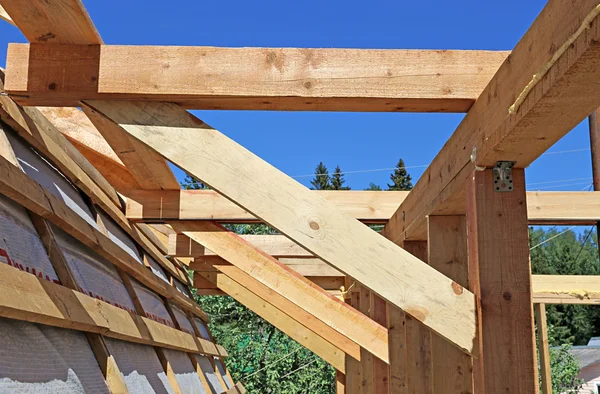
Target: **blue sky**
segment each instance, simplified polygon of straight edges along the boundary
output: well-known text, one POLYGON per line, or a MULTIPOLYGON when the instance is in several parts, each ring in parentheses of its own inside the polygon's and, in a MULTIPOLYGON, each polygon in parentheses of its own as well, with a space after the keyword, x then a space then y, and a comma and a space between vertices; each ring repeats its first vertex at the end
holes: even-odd
MULTIPOLYGON (((487 1, 427 1, 415 2, 383 0, 260 1, 124 0, 83 0, 106 44, 289 47, 391 48, 404 49, 474 49, 511 50, 546 3, 540 0, 491 2, 487 1)), ((338 164, 345 171, 366 170, 393 167, 401 156, 409 167, 429 164, 462 119, 462 114, 329 113, 302 112, 195 111, 197 116, 229 136, 289 175, 311 174, 319 161, 324 161, 331 171, 338 164)), ((581 190, 592 183, 589 151, 541 156, 526 172, 530 189, 555 190, 581 190), (539 183, 571 179, 577 180, 561 183, 539 183)), ((576 150, 590 148, 586 121, 555 145, 550 151, 576 150)), ((347 184, 354 189, 364 189, 371 181, 385 187, 390 170, 346 175, 347 184)), ((5 23, 0 23, 0 64, 5 64, 5 47, 10 42, 26 42, 17 29, 5 23)), ((410 169, 414 179, 421 175, 423 169, 410 169)), ((307 185, 311 177, 297 179, 307 185)))

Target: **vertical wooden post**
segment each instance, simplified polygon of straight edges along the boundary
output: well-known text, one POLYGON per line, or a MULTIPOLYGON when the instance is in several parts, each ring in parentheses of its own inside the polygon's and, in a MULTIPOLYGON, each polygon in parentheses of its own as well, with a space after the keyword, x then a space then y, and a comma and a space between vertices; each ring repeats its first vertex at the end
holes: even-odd
POLYGON ((481 301, 478 308, 479 324, 479 343, 480 357, 474 365, 475 370, 481 369, 483 380, 484 393, 532 394, 538 392, 537 365, 534 338, 527 214, 524 169, 512 169, 512 191, 502 192, 496 191, 493 170, 487 169, 482 171, 474 171, 467 183, 467 205, 469 280, 472 290, 481 301))
POLYGON ((388 304, 389 324, 388 336, 389 348, 389 358, 390 394, 406 394, 406 367, 407 363, 406 342, 406 326, 405 313, 395 306, 388 304))
MULTIPOLYGON (((591 113, 588 119, 589 123, 590 144, 591 150, 591 158, 593 181, 593 191, 600 191, 600 108, 591 113)), ((600 234, 600 222, 596 222, 597 235, 600 234)), ((600 246, 598 250, 600 256, 600 246)))
MULTIPOLYGON (((361 390, 362 394, 367 394, 374 393, 373 388, 373 362, 374 356, 365 349, 361 348, 361 367, 362 373, 361 390)), ((370 316, 371 300, 371 291, 367 288, 361 285, 360 286, 359 311, 368 316, 370 316)))
MULTIPOLYGON (((428 260, 430 265, 463 287, 468 289, 468 264, 466 216, 428 216, 428 260)), ((456 394, 473 393, 472 358, 436 334, 432 332, 432 364, 434 393, 439 394, 456 394)))
POLYGON ((541 389, 543 394, 552 394, 552 387, 551 374, 550 361, 548 337, 547 329, 545 304, 534 304, 535 317, 537 329, 539 356, 539 363, 541 367, 541 381, 542 385, 541 389))
POLYGON ((345 385, 346 383, 345 378, 345 374, 339 371, 336 371, 336 394, 345 394, 345 385))
MULTIPOLYGON (((389 379, 390 370, 389 366, 384 362, 375 356, 373 359, 373 368, 374 392, 378 394, 388 394, 390 389, 390 377, 389 379)), ((383 299, 375 294, 372 294, 371 299, 371 318, 378 323, 387 328, 389 328, 387 305, 387 302, 383 299)))
MULTIPOLYGON (((355 360, 353 357, 345 357, 346 383, 346 394, 361 394, 362 384, 362 369, 360 361, 355 360)), ((355 283, 352 278, 345 276, 345 288, 347 293, 345 293, 345 301, 353 307, 359 310, 360 293, 357 287, 361 286, 355 283)))
MULTIPOLYGON (((406 314, 406 337, 407 371, 406 373, 408 393, 421 394, 433 394, 433 382, 431 352, 431 330, 418 321, 406 314)), ((404 249, 423 261, 427 262, 427 241, 404 241, 404 249)))

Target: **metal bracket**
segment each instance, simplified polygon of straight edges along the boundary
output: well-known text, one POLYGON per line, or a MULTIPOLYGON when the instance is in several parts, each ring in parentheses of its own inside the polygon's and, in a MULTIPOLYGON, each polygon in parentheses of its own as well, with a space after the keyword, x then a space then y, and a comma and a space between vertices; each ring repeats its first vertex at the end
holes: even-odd
POLYGON ((494 188, 496 192, 512 192, 514 188, 513 185, 512 172, 512 168, 516 163, 512 161, 498 161, 493 168, 494 182, 494 188))

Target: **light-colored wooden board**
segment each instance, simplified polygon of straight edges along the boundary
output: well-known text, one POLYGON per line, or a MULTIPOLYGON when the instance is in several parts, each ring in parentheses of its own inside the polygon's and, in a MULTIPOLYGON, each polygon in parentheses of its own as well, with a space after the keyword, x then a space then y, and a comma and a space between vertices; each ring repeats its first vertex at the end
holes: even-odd
POLYGON ((108 143, 112 149, 119 157, 133 177, 142 189, 155 190, 181 190, 180 185, 166 161, 152 150, 129 135, 123 132, 115 125, 111 122, 104 119, 88 107, 83 107, 83 110, 98 131, 108 143))
POLYGON ((413 112, 466 112, 471 106, 509 53, 489 51, 407 50, 272 48, 249 48, 118 46, 85 47, 68 45, 44 46, 30 46, 26 44, 10 44, 7 65, 9 91, 29 105, 76 106, 80 99, 112 99, 149 100, 175 102, 191 109, 226 109, 413 112))
MULTIPOLYGON (((431 266, 455 281, 464 288, 469 288, 468 275, 468 259, 466 217, 462 216, 428 216, 428 261, 431 266)), ((458 350, 436 334, 431 336, 432 382, 433 392, 437 394, 454 394, 473 393, 472 358, 458 350)))
POLYGON ((80 0, 58 0, 54 1, 34 0, 29 1, 11 0, 1 0, 0 3, 14 23, 31 43, 50 44, 102 44, 102 41, 88 14, 80 0))
MULTIPOLYGON (((299 275, 273 258, 256 249, 235 234, 228 231, 222 227, 211 222, 195 222, 197 227, 192 231, 184 231, 185 234, 204 244, 212 249, 238 269, 232 272, 226 271, 230 276, 241 271, 261 284, 274 294, 275 299, 283 297, 309 314, 303 320, 312 316, 357 344, 367 349, 387 362, 387 330, 348 306, 305 278, 299 275)), ((276 305, 282 308, 293 308, 288 304, 276 305)), ((178 231, 177 223, 171 223, 174 229, 178 231)), ((223 266, 219 269, 225 270, 233 266, 223 266)), ((239 282, 249 286, 249 280, 239 282)), ((186 229, 190 229, 190 223, 186 223, 186 229)))
POLYGON ((474 361, 474 382, 477 393, 479 381, 476 377, 482 372, 482 381, 486 393, 508 393, 523 394, 538 392, 537 362, 534 336, 528 229, 525 202, 525 178, 523 169, 512 169, 513 192, 496 192, 494 184, 495 177, 491 168, 483 171, 474 171, 467 186, 467 225, 469 285, 480 298, 480 307, 478 311, 480 322, 478 341, 482 350, 480 359, 474 361))
POLYGON ((472 353, 476 324, 474 295, 467 290, 457 289, 455 283, 339 209, 190 114, 175 104, 155 103, 94 101, 84 103, 118 124, 126 131, 155 149, 164 157, 189 173, 201 179, 219 192, 273 226, 300 245, 336 268, 359 281, 386 300, 399 307, 467 352, 472 353))
POLYGON ((558 0, 553 0, 548 3, 512 52, 509 61, 504 62, 467 115, 421 177, 407 198, 387 225, 383 233, 390 239, 398 243, 402 239, 426 239, 426 216, 432 214, 465 214, 464 195, 465 185, 475 167, 493 167, 499 160, 516 162, 516 167, 525 168, 579 123, 600 105, 600 48, 596 43, 600 38, 600 24, 595 16, 591 22, 589 29, 583 29, 583 33, 575 37, 584 20, 596 7, 598 2, 594 0, 583 0, 573 4, 558 0), (509 109, 532 80, 532 76, 543 68, 550 68, 525 95, 525 99, 515 114, 509 114, 509 109), (461 201, 456 212, 441 212, 455 201, 461 201), (556 61, 552 60, 559 49, 567 49, 556 61), (474 162, 470 158, 475 149, 474 162))
POLYGON ((537 327, 538 349, 541 378, 541 389, 543 394, 552 394, 552 388, 551 369, 548 338, 548 331, 546 319, 546 311, 545 304, 535 304, 534 306, 536 326, 537 327))
MULTIPOLYGON (((235 222, 239 223, 260 222, 256 217, 212 190, 151 191, 137 190, 128 192, 127 213, 128 219, 136 221, 187 220, 214 220, 222 222, 235 222)), ((388 191, 384 192, 374 191, 320 191, 313 191, 337 206, 345 212, 364 222, 375 223, 387 221, 396 210, 408 193, 404 191, 388 191)))
POLYGON ((13 25, 14 25, 14 22, 8 14, 4 9, 4 8, 0 6, 0 19, 1 19, 13 25))
POLYGON ((533 303, 556 304, 600 304, 600 276, 574 275, 532 275, 533 303))

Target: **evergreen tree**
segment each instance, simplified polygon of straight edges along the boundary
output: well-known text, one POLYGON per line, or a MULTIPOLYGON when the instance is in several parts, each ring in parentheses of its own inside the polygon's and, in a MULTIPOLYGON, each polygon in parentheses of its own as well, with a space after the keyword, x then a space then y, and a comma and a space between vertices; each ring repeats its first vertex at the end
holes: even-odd
POLYGON ((380 191, 382 190, 380 186, 372 182, 370 182, 368 187, 364 190, 375 191, 380 191))
POLYGON ((317 166, 315 170, 315 178, 310 182, 312 186, 311 189, 314 190, 331 190, 331 179, 327 167, 321 161, 317 166))
POLYGON ((201 181, 195 177, 192 176, 188 174, 187 173, 185 178, 183 182, 181 182, 181 186, 186 190, 192 190, 211 189, 201 181))
POLYGON ((343 177, 343 174, 339 165, 337 166, 336 166, 335 170, 331 178, 331 189, 334 190, 350 190, 350 187, 344 186, 345 181, 343 177))
POLYGON ((411 177, 408 173, 405 167, 404 161, 400 158, 393 173, 389 176, 393 184, 388 184, 388 190, 396 190, 394 191, 403 190, 411 190, 413 186, 411 177))

